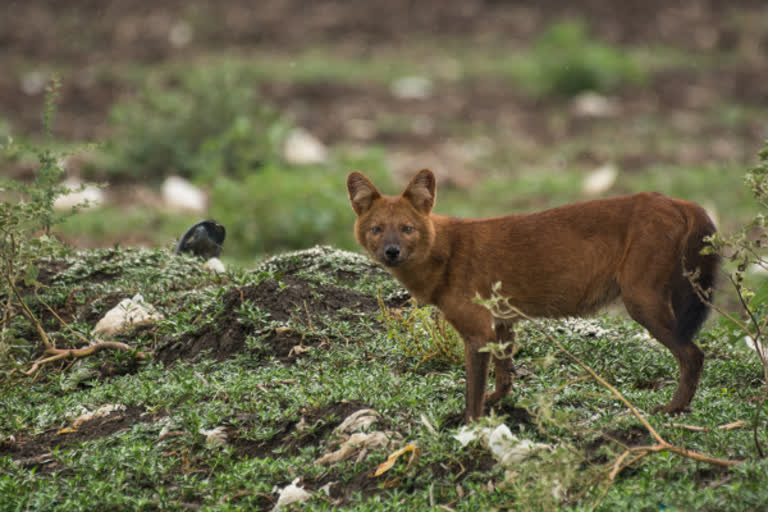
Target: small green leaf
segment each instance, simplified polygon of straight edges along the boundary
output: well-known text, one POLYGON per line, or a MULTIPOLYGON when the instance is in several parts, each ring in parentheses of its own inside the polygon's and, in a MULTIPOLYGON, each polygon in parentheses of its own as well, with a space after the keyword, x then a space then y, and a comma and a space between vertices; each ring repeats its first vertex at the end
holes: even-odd
POLYGON ((39 286, 40 283, 37 282, 37 278, 39 275, 39 268, 33 264, 29 264, 27 267, 25 276, 24 281, 25 286, 39 286))
POLYGON ((768 280, 760 285, 758 289, 754 292, 754 296, 751 300, 749 304, 751 308, 755 308, 761 305, 768 303, 768 280))

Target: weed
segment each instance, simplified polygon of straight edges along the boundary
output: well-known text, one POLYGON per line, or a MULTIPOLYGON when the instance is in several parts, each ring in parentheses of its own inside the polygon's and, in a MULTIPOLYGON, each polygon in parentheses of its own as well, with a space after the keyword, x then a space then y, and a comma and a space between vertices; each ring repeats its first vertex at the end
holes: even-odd
POLYGON ((112 109, 111 118, 120 133, 106 147, 109 158, 109 171, 113 176, 146 179, 156 179, 170 173, 176 173, 199 182, 211 182, 220 175, 242 178, 269 162, 275 161, 288 125, 272 107, 259 99, 251 83, 242 83, 237 75, 230 73, 216 73, 206 69, 177 74, 171 83, 159 88, 149 81, 135 98, 118 104, 112 109))
POLYGON ((463 365, 464 359, 463 343, 459 334, 447 322, 440 311, 430 306, 416 306, 405 309, 394 309, 387 306, 379 295, 379 303, 381 311, 380 318, 386 327, 388 339, 395 341, 406 355, 418 359, 417 367, 431 360, 453 366, 463 365))
MULTIPOLYGON (((17 369, 14 359, 10 355, 16 349, 28 353, 33 345, 21 336, 30 328, 46 344, 46 349, 53 350, 53 345, 29 303, 40 301, 37 291, 41 286, 38 280, 41 264, 46 260, 66 252, 65 248, 54 238, 50 236, 51 227, 62 221, 63 217, 54 211, 53 204, 57 197, 68 193, 68 189, 58 184, 66 173, 60 162, 64 155, 58 154, 45 145, 39 146, 16 148, 9 137, 3 149, 7 152, 27 151, 33 153, 37 158, 39 165, 32 183, 26 184, 10 180, 3 181, 3 185, 14 192, 17 200, 0 202, 0 296, 5 298, 2 308, 2 326, 0 330, 0 354, 3 364, 0 370, 3 374, 12 373, 17 369), (29 291, 34 292, 34 301, 29 291)), ((46 89, 43 123, 45 136, 49 142, 60 85, 59 79, 55 77, 46 89)))
MULTIPOLYGON (((723 316, 723 325, 732 332, 736 330, 756 353, 763 368, 763 381, 764 391, 759 400, 753 420, 753 439, 755 447, 761 458, 766 456, 760 437, 761 414, 768 396, 768 344, 766 340, 766 330, 768 330, 768 283, 763 279, 755 290, 744 281, 749 270, 760 273, 768 271, 768 254, 765 249, 768 244, 768 220, 764 213, 759 213, 738 232, 730 236, 716 234, 711 237, 712 245, 708 252, 716 252, 733 264, 728 274, 728 279, 739 299, 741 310, 738 315, 729 313, 716 306, 716 310, 723 316)), ((761 208, 768 209, 768 143, 759 154, 759 162, 745 175, 745 181, 761 208)), ((702 300, 709 301, 708 290, 697 288, 702 300)), ((691 272, 688 276, 692 283, 696 286, 697 272, 691 272)))
POLYGON ((570 20, 557 23, 549 27, 538 39, 532 49, 532 59, 528 72, 522 76, 523 84, 535 94, 556 95, 570 97, 585 91, 610 92, 621 84, 644 81, 644 75, 629 54, 610 46, 589 39, 586 24, 580 20, 570 20))
POLYGON ((258 173, 253 173, 240 180, 225 178, 217 179, 211 194, 211 216, 226 226, 228 231, 227 246, 228 253, 240 258, 269 252, 304 248, 308 245, 331 243, 342 248, 352 248, 356 246, 354 239, 347 195, 338 192, 348 168, 373 166, 380 177, 386 176, 380 164, 369 159, 344 161, 336 170, 317 166, 287 167, 272 163, 264 166, 258 173))

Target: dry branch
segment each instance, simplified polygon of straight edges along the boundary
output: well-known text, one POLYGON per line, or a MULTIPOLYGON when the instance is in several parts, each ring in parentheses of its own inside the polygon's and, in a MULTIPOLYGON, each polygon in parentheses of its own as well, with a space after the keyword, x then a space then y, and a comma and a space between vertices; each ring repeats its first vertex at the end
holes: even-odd
MULTIPOLYGON (((651 453, 665 451, 696 460, 724 467, 730 467, 743 463, 741 461, 717 458, 680 447, 667 442, 653 427, 645 417, 624 395, 587 365, 579 358, 567 350, 565 346, 552 336, 536 321, 509 303, 508 299, 497 296, 483 303, 496 318, 518 318, 528 320, 531 324, 537 330, 563 353, 591 376, 596 381, 611 392, 618 400, 624 404, 635 417, 641 422, 652 437, 656 440, 656 444, 647 446, 629 447, 615 460, 608 476, 611 483, 621 471, 651 453)), ((737 428, 737 422, 722 427, 737 428)))
MULTIPOLYGON (((47 335, 42 325, 25 303, 10 275, 5 275, 7 280, 22 309, 22 314, 32 324, 39 334, 45 346, 44 357, 36 360, 25 374, 32 375, 43 365, 59 360, 70 358, 75 359, 85 357, 105 349, 118 350, 130 352, 135 349, 124 343, 111 341, 98 341, 85 347, 77 349, 63 349, 57 348, 47 335)), ((81 334, 73 330, 70 325, 66 322, 46 303, 40 298, 35 288, 34 293, 36 297, 66 329, 86 343, 91 342, 81 334)), ((137 350, 135 357, 141 360, 146 360, 146 354, 137 350)))
MULTIPOLYGON (((53 347, 46 349, 45 353, 48 357, 41 358, 34 362, 32 366, 25 374, 30 375, 34 374, 40 367, 48 363, 67 358, 80 358, 88 356, 105 349, 121 350, 129 352, 135 350, 125 343, 110 341, 100 341, 96 343, 80 349, 60 349, 53 347)), ((135 355, 136 359, 145 360, 147 355, 138 350, 135 355)))
POLYGON ((666 427, 674 427, 696 432, 708 432, 714 430, 731 430, 743 427, 747 425, 746 421, 742 420, 737 421, 715 427, 704 427, 700 426, 676 423, 667 423, 663 425, 666 427))

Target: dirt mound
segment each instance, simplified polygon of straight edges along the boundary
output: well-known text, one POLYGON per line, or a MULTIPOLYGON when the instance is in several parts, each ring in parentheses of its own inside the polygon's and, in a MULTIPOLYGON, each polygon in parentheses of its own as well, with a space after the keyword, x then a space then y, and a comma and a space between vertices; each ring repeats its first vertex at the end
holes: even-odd
POLYGON ((101 60, 123 58, 151 62, 199 51, 201 47, 279 49, 305 48, 323 43, 337 46, 345 52, 366 52, 375 47, 402 44, 420 33, 452 38, 467 37, 479 42, 520 42, 553 21, 568 15, 584 17, 592 21, 596 33, 610 41, 623 42, 653 41, 709 50, 716 48, 727 50, 739 44, 738 36, 731 25, 723 22, 730 8, 741 7, 757 14, 763 4, 758 0, 741 0, 737 2, 689 1, 671 3, 660 0, 629 0, 619 4, 592 0, 569 1, 549 0, 523 5, 517 2, 470 0, 362 2, 287 0, 262 0, 256 9, 246 0, 184 2, 179 0, 161 2, 77 1, 26 0, 12 3, 0 13, 0 40, 12 51, 38 59, 55 59, 76 62, 86 60, 90 53, 101 60), (173 31, 180 21, 190 18, 208 22, 192 24, 192 37, 182 45, 174 44, 173 31))
MULTIPOLYGON (((277 433, 269 441, 254 441, 241 436, 235 436, 232 442, 237 454, 242 457, 251 457, 262 458, 268 456, 276 456, 277 452, 282 456, 297 454, 302 447, 319 443, 333 431, 349 415, 359 410, 369 408, 366 404, 354 401, 341 401, 330 405, 302 411, 301 419, 294 421, 286 421, 277 426, 277 433), (296 428, 299 423, 303 425, 300 431, 296 428)), ((244 425, 248 424, 247 419, 244 425)))
POLYGON ((7 440, 0 442, 0 457, 9 456, 18 461, 25 467, 38 467, 42 471, 53 471, 57 469, 57 462, 50 455, 51 451, 57 447, 64 449, 77 446, 81 443, 104 437, 125 429, 136 423, 154 421, 158 418, 145 413, 144 408, 139 406, 131 406, 122 411, 114 411, 107 415, 98 417, 82 423, 74 432, 61 434, 59 427, 51 429, 35 437, 21 437, 12 442, 7 440))
MULTIPOLYGON (((293 319, 301 325, 321 324, 324 317, 348 321, 356 318, 357 313, 369 313, 377 311, 379 307, 376 299, 357 291, 326 284, 319 284, 287 275, 280 281, 269 279, 257 285, 232 288, 222 296, 224 313, 214 321, 172 343, 161 347, 155 358, 167 364, 180 360, 194 360, 202 351, 209 351, 212 358, 222 360, 244 350, 247 337, 259 332, 259 328, 245 324, 238 310, 247 302, 270 314, 269 320, 283 323, 293 319)), ((270 354, 285 362, 293 362, 299 355, 295 349, 296 345, 317 346, 330 340, 324 337, 303 334, 287 327, 272 330, 263 342, 270 346, 270 354)))
MULTIPOLYGON (((373 476, 377 466, 373 466, 363 470, 350 478, 346 475, 342 475, 334 468, 315 479, 311 479, 303 482, 305 488, 318 492, 321 488, 326 487, 329 496, 336 504, 353 503, 356 495, 361 494, 366 496, 385 493, 388 487, 402 483, 400 478, 385 474, 378 477, 373 476)), ((463 480, 474 472, 491 472, 497 463, 488 452, 482 453, 468 453, 447 461, 434 462, 419 471, 433 474, 434 480, 441 480, 450 475, 458 475, 455 479, 456 484, 460 485, 463 480)))

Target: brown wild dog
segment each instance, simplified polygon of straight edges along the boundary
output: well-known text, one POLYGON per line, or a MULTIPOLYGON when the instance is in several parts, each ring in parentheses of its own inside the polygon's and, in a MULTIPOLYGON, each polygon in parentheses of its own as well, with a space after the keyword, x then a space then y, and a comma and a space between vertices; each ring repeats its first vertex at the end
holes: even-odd
POLYGON ((462 336, 465 347, 466 381, 466 421, 482 416, 485 403, 494 403, 507 394, 512 385, 512 358, 494 358, 496 389, 485 399, 490 353, 478 350, 490 341, 513 342, 512 320, 494 319, 488 309, 472 300, 477 294, 487 299, 495 282, 501 282, 501 294, 526 315, 534 317, 559 317, 587 315, 620 296, 630 315, 675 355, 680 367, 680 382, 670 402, 657 410, 672 413, 685 410, 693 398, 702 370, 704 354, 691 340, 704 321, 709 309, 694 289, 684 271, 697 272, 699 287, 710 292, 719 262, 718 255, 701 255, 701 251, 707 244, 703 239, 716 231, 705 210, 693 202, 670 198, 658 193, 641 193, 562 206, 541 212, 480 219, 462 219, 431 213, 436 199, 436 179, 431 171, 425 169, 415 174, 401 196, 385 196, 360 172, 351 172, 346 180, 350 200, 357 217, 354 230, 358 242, 376 261, 384 265, 419 302, 436 305, 462 336))

